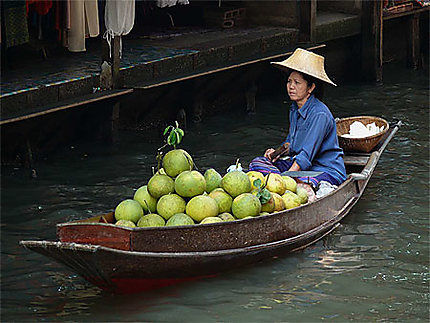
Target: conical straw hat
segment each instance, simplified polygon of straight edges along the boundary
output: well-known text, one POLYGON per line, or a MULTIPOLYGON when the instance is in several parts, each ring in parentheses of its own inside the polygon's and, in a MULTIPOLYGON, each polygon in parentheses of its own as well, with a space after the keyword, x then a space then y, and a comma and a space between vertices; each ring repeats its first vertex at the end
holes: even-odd
POLYGON ((290 69, 298 71, 309 75, 333 85, 338 86, 330 80, 325 71, 324 66, 324 57, 303 49, 297 48, 291 56, 285 60, 280 62, 271 62, 274 66, 284 71, 290 69))

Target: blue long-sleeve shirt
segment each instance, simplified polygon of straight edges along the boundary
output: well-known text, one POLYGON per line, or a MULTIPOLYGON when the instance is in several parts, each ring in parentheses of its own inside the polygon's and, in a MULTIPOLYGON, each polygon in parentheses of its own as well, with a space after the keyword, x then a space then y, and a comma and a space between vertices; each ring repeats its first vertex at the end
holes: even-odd
POLYGON ((302 170, 321 171, 327 173, 337 180, 340 184, 346 180, 346 172, 343 157, 343 150, 340 148, 336 132, 336 123, 328 107, 313 95, 311 95, 304 105, 299 110, 296 101, 292 104, 289 115, 290 121, 289 133, 285 142, 290 142, 290 155, 295 160, 302 170))

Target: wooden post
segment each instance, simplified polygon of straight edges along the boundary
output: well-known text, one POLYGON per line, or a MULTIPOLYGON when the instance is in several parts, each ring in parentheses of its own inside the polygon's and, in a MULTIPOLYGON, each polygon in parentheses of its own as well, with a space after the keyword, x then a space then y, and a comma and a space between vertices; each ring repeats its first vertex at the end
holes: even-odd
POLYGON ((383 48, 383 18, 382 14, 383 4, 383 0, 376 0, 372 1, 362 0, 362 41, 361 46, 362 64, 362 75, 364 79, 378 82, 382 82, 382 70, 383 48))
POLYGON ((115 36, 113 39, 111 48, 112 66, 112 74, 113 88, 118 88, 121 86, 120 81, 119 73, 120 61, 120 52, 121 36, 115 36))
POLYGON ((30 175, 32 178, 36 178, 37 176, 37 172, 34 167, 33 160, 33 154, 31 146, 30 141, 31 140, 27 139, 26 144, 26 149, 24 155, 24 160, 23 160, 25 168, 30 169, 30 175))
POLYGON ((407 31, 408 35, 407 52, 407 63, 410 68, 417 69, 420 65, 420 37, 419 18, 419 14, 414 14, 408 17, 408 26, 407 31))
POLYGON ((316 14, 317 4, 316 0, 299 0, 299 41, 304 42, 311 42, 315 41, 316 18, 316 14))
POLYGON ((253 81, 248 87, 245 92, 246 106, 246 110, 247 114, 255 114, 256 112, 256 100, 257 86, 253 81))
MULTIPOLYGON (((113 38, 112 51, 112 84, 114 89, 120 88, 122 84, 121 84, 119 71, 120 63, 120 52, 121 36, 116 36, 113 38)), ((118 138, 119 122, 120 106, 120 102, 116 101, 113 106, 112 110, 111 125, 111 136, 110 140, 112 143, 116 142, 118 138)))
MULTIPOLYGON (((107 71, 102 71, 101 83, 100 85, 102 90, 113 89, 119 89, 122 85, 119 68, 120 66, 120 48, 121 40, 120 36, 116 36, 112 39, 110 51, 109 53, 109 47, 105 39, 103 40, 102 47, 102 62, 106 61, 109 62, 110 66, 107 71)), ((111 107, 107 113, 109 114, 107 119, 103 121, 102 132, 103 139, 108 142, 113 143, 117 141, 118 135, 119 123, 120 103, 118 100, 114 100, 111 107)))
POLYGON ((119 121, 120 106, 120 102, 115 102, 112 109, 111 128, 111 130, 110 143, 114 143, 118 141, 119 121))
POLYGON ((104 61, 109 62, 111 71, 110 76, 111 80, 105 83, 111 84, 113 89, 122 87, 119 70, 120 64, 120 52, 121 36, 115 36, 112 40, 110 49, 105 39, 102 40, 102 64, 104 61))

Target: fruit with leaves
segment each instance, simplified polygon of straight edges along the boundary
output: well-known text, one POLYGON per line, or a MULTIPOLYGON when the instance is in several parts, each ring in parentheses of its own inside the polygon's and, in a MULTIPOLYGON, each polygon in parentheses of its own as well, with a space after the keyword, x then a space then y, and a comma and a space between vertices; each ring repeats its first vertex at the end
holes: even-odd
POLYGON ((175 149, 166 153, 166 154, 163 158, 162 162, 163 168, 167 175, 174 178, 175 177, 184 171, 188 171, 192 170, 194 165, 193 160, 189 153, 182 149, 175 149))

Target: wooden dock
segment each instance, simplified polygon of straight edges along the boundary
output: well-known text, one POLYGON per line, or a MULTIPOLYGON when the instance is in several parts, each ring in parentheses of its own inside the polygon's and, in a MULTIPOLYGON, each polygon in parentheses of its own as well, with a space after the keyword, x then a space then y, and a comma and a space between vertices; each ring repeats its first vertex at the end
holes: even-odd
MULTIPOLYGON (((247 2, 245 10, 227 8, 223 11, 218 9, 216 15, 208 15, 212 22, 221 17, 223 21, 231 19, 240 26, 224 26, 220 29, 207 29, 164 38, 123 39, 125 56, 128 50, 137 53, 149 51, 154 54, 143 59, 121 61, 119 57, 119 37, 114 38, 111 56, 111 85, 106 88, 99 71, 73 77, 65 73, 64 78, 53 82, 42 81, 36 86, 29 86, 6 91, 2 83, 0 123, 2 134, 2 147, 13 145, 32 145, 34 127, 25 125, 46 116, 104 105, 110 116, 106 119, 112 132, 108 137, 113 138, 118 125, 120 109, 126 114, 131 111, 120 107, 120 102, 134 96, 134 102, 151 101, 144 94, 151 90, 202 79, 255 68, 248 76, 252 78, 260 78, 265 63, 271 60, 281 59, 298 46, 313 49, 324 54, 336 52, 336 64, 327 67, 330 74, 336 76, 349 71, 344 68, 353 65, 361 65, 361 74, 364 79, 377 82, 382 80, 382 67, 384 60, 384 35, 401 23, 407 36, 407 62, 410 67, 417 68, 421 65, 422 49, 420 36, 424 31, 419 29, 424 18, 428 22, 429 6, 420 8, 414 7, 388 11, 382 1, 342 1, 305 0, 297 2, 265 2, 264 7, 258 2, 247 2), (19 130, 26 139, 16 141, 9 138, 19 130), (351 58, 347 58, 356 48, 359 52, 351 58), (351 59, 360 64, 349 64, 351 59)), ((256 86, 252 81, 245 85, 247 109, 252 110, 255 103, 256 86)), ((204 95, 201 89, 209 85, 204 82, 196 82, 192 96, 196 96, 194 105, 199 106, 204 95)), ((215 87, 225 80, 210 84, 215 87)), ((103 58, 109 57, 105 50, 103 58)), ((139 114, 146 112, 143 107, 139 114)), ((25 77, 25 69, 21 74, 25 77)))

